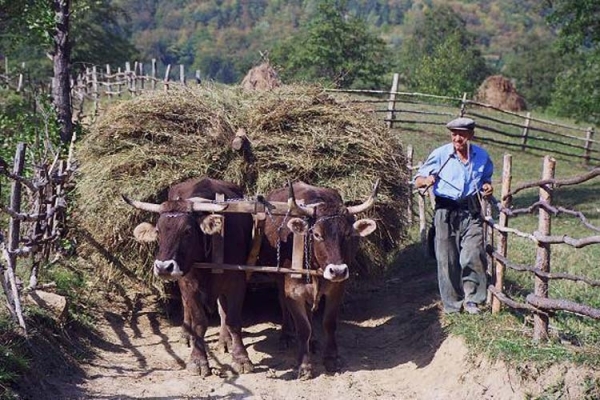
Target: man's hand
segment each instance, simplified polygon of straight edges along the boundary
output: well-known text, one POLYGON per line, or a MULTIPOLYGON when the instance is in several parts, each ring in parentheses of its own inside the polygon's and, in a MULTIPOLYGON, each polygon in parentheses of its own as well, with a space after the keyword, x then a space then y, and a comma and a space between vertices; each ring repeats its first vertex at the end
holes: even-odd
POLYGON ((434 175, 430 175, 426 177, 423 177, 420 176, 416 178, 415 183, 418 188, 428 187, 432 186, 435 182, 436 180, 436 176, 434 175))
POLYGON ((488 197, 492 195, 494 190, 493 191, 493 186, 489 183, 484 183, 482 186, 481 192, 484 197, 488 197))

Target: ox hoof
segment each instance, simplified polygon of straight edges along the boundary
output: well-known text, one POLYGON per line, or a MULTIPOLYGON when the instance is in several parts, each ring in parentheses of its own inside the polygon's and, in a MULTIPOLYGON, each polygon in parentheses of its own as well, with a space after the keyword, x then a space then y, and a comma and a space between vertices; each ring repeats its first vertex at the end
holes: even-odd
POLYGON ((325 369, 328 373, 335 373, 340 371, 341 367, 339 358, 335 357, 325 357, 323 361, 325 369))
POLYGON ((311 364, 303 364, 299 367, 298 374, 298 379, 301 380, 305 380, 312 379, 313 377, 313 373, 311 364))
POLYGON ((184 344, 187 348, 191 347, 191 339, 189 333, 182 331, 178 342, 184 344))
POLYGON ((220 352, 223 354, 229 353, 230 348, 232 347, 232 343, 231 340, 222 340, 220 339, 217 347, 219 352, 220 352))
POLYGON ((209 364, 201 364, 191 361, 192 362, 188 362, 186 366, 186 370, 190 373, 195 375, 199 375, 202 377, 206 377, 211 375, 211 371, 208 365, 209 364))
POLYGON ((254 365, 249 361, 251 360, 245 359, 247 360, 234 361, 233 363, 233 367, 237 374, 245 374, 253 372, 254 368, 254 365))

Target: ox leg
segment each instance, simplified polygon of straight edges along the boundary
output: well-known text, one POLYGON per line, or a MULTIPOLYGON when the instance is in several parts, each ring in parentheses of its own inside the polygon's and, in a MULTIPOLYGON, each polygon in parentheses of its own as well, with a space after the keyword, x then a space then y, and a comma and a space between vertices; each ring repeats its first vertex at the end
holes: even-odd
POLYGON ((323 319, 323 327, 325 338, 325 347, 323 355, 323 362, 327 372, 339 372, 340 366, 336 336, 338 316, 344 293, 344 284, 337 284, 331 291, 326 298, 323 319))
POLYGON ((179 282, 184 306, 184 315, 189 315, 189 327, 188 331, 190 335, 192 344, 192 350, 189 361, 185 367, 189 372, 200 375, 204 377, 211 374, 209 367, 204 337, 208 326, 208 320, 201 299, 201 295, 199 289, 195 283, 181 279, 179 282))
POLYGON ((190 343, 191 337, 191 318, 189 308, 190 307, 186 307, 183 303, 183 325, 182 325, 180 341, 188 347, 192 344, 190 343))
POLYGON ((220 325, 218 345, 219 349, 224 353, 227 353, 232 347, 232 339, 226 324, 226 313, 223 305, 224 299, 221 295, 217 301, 219 315, 220 317, 220 325))
POLYGON ((310 342, 312 333, 311 318, 307 309, 304 299, 299 299, 295 300, 288 297, 287 300, 287 306, 292 316, 294 323, 298 345, 298 362, 299 366, 298 371, 298 378, 303 380, 312 378, 313 376, 312 366, 310 358, 310 342))
POLYGON ((230 348, 233 360, 233 367, 236 372, 240 374, 249 373, 253 371, 254 367, 250 360, 242 339, 242 312, 245 288, 244 288, 223 301, 223 307, 224 319, 228 333, 231 340, 230 348))
POLYGON ((282 276, 277 278, 278 294, 278 298, 281 311, 281 331, 279 341, 279 345, 280 349, 288 349, 294 341, 294 322, 291 314, 287 307, 286 300, 284 284, 284 277, 282 276))

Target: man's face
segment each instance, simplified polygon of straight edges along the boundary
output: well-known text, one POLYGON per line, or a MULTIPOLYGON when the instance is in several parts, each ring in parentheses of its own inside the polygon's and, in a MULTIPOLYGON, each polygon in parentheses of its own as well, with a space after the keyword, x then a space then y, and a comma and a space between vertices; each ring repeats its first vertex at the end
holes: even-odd
POLYGON ((468 142, 473 136, 474 132, 471 130, 452 130, 451 135, 452 141, 455 151, 461 151, 463 152, 467 150, 468 142))

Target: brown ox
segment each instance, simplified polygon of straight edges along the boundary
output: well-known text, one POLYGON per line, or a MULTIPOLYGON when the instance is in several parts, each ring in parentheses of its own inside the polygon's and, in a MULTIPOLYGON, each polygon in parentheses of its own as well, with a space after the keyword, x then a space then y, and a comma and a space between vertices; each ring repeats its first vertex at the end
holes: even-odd
POLYGON ((266 199, 274 202, 287 200, 292 208, 305 214, 305 218, 266 217, 264 235, 260 255, 261 264, 290 268, 292 261, 292 233, 304 235, 309 254, 306 267, 322 272, 322 276, 309 278, 295 278, 288 274, 279 279, 280 297, 284 311, 282 326, 282 336, 289 329, 285 309, 291 316, 294 324, 298 346, 298 378, 307 379, 313 376, 310 354, 313 314, 320 302, 321 298, 325 296, 325 306, 323 318, 323 326, 325 334, 325 344, 323 359, 326 370, 330 372, 339 370, 338 351, 335 334, 337 326, 337 320, 346 282, 350 275, 349 266, 356 254, 359 238, 369 235, 376 229, 376 223, 371 219, 355 220, 354 215, 371 207, 377 192, 378 182, 374 187, 371 197, 363 204, 349 207, 345 206, 339 193, 332 189, 312 186, 299 181, 290 186, 276 190, 268 195, 266 199), (298 206, 295 199, 302 200, 306 206, 298 206))
MULTIPOLYGON (((242 309, 246 288, 246 277, 244 271, 225 271, 213 274, 209 269, 192 268, 194 262, 210 262, 212 235, 220 231, 221 219, 211 212, 224 210, 223 205, 202 201, 202 199, 214 199, 216 194, 223 194, 227 200, 243 198, 243 190, 235 184, 208 178, 200 178, 187 181, 173 186, 169 191, 169 200, 161 204, 145 203, 124 198, 127 203, 141 210, 159 213, 156 227, 144 222, 134 229, 134 236, 141 241, 158 240, 159 247, 153 268, 154 275, 161 279, 177 281, 181 292, 184 315, 184 327, 192 341, 192 350, 187 369, 203 376, 210 375, 204 338, 208 325, 205 307, 212 311, 217 301, 221 322, 219 344, 231 351, 235 370, 240 373, 252 372, 253 367, 242 341, 242 309)), ((252 218, 250 214, 229 213, 224 220, 224 264, 245 264, 250 247, 252 232, 252 218)))

